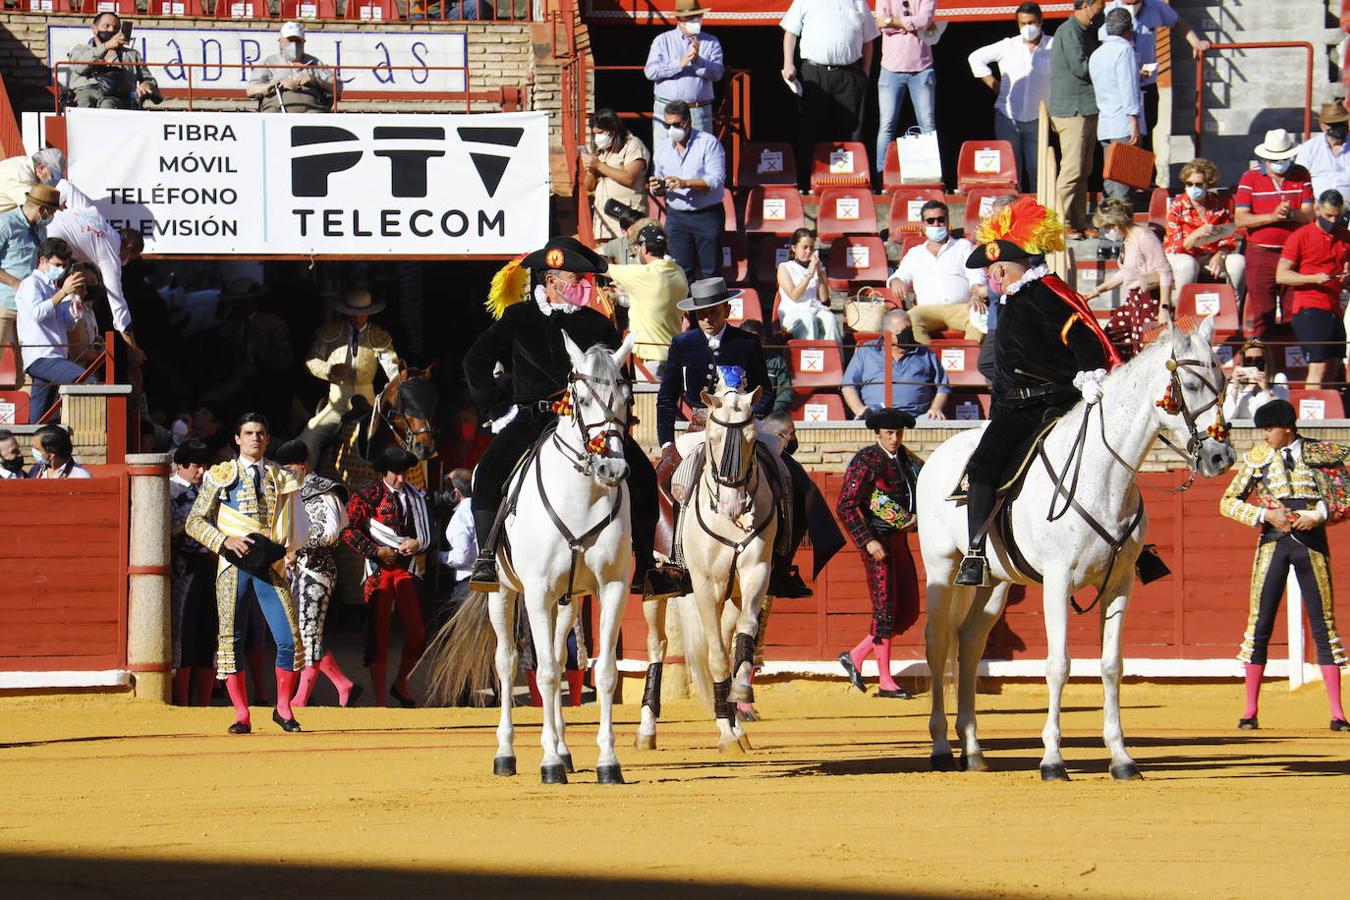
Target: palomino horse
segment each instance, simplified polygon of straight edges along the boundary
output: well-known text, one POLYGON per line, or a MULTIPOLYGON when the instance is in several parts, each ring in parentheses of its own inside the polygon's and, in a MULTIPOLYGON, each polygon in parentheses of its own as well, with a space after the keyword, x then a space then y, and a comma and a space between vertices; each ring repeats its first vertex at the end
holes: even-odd
POLYGON ((986 768, 976 735, 975 698, 977 669, 990 631, 1004 609, 1010 585, 1043 582, 1049 704, 1040 769, 1042 780, 1068 780, 1061 753, 1059 721, 1063 688, 1068 678, 1067 617, 1074 592, 1101 587, 1101 674, 1104 690, 1104 741, 1111 754, 1110 774, 1121 781, 1140 777, 1137 765, 1125 749, 1119 709, 1123 621, 1147 527, 1135 474, 1159 436, 1185 448, 1192 471, 1211 478, 1228 470, 1236 459, 1220 414, 1224 377, 1212 348, 1214 321, 1207 318, 1193 335, 1169 328, 1155 344, 1105 378, 1100 404, 1077 403, 1045 438, 1043 453, 1031 460, 1019 494, 1011 502, 1011 531, 1022 558, 1019 563, 996 534, 991 534, 989 564, 996 585, 984 588, 953 586, 955 572, 967 545, 967 514, 949 499, 981 434, 970 429, 944 443, 929 457, 918 479, 918 520, 927 584, 927 660, 932 678, 930 726, 933 768, 948 771, 956 767, 948 735, 942 684, 951 643, 959 643, 958 736, 962 739, 963 768, 968 771, 986 768))
POLYGON ((573 369, 556 430, 543 436, 533 457, 515 473, 507 487, 508 507, 497 561, 501 588, 492 595, 472 593, 435 641, 428 655, 434 692, 451 699, 474 689, 494 658, 501 706, 494 774, 516 774, 511 696, 519 659, 514 638, 517 601, 523 597, 537 659, 537 682, 543 701, 541 781, 565 784, 573 763, 564 739, 560 678, 566 638, 576 617, 574 598, 588 593, 599 598, 600 614, 595 675, 600 718, 597 740, 600 750, 596 771, 600 784, 624 783, 614 746, 612 707, 617 678, 616 644, 628 598, 632 557, 629 496, 623 485, 630 471, 623 455, 631 388, 621 369, 635 342, 631 334, 616 353, 597 345, 583 354, 569 338, 564 340, 573 369), (495 635, 495 658, 484 636, 483 620, 489 618, 495 635))
MULTIPOLYGON (((719 749, 726 753, 749 750, 749 741, 737 719, 737 702, 753 703, 751 680, 754 648, 761 608, 768 586, 778 520, 773 486, 756 455, 757 436, 753 408, 761 389, 747 394, 722 382, 716 395, 701 393, 708 412, 704 434, 702 471, 684 500, 679 527, 683 553, 695 593, 677 598, 684 635, 684 652, 690 675, 701 697, 712 706, 719 730, 719 749)), ((648 617, 649 668, 662 665, 665 647, 662 609, 648 617)), ((648 703, 643 705, 637 741, 639 748, 655 748, 656 713, 648 703)))

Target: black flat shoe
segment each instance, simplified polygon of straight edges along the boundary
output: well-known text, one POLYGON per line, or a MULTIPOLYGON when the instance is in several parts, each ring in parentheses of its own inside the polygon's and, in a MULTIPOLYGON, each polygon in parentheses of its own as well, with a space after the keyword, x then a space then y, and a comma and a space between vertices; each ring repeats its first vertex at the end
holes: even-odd
POLYGON ((853 662, 848 652, 840 653, 838 660, 852 684, 856 688, 861 692, 866 693, 866 685, 860 672, 853 662))
POLYGON ((1350 723, 1345 719, 1332 719, 1330 723, 1330 730, 1338 732, 1343 731, 1350 731, 1350 723))
POLYGON ((235 735, 242 735, 251 733, 251 724, 248 722, 241 722, 237 721, 228 727, 228 733, 235 735))
POLYGON ((294 718, 283 719, 278 711, 274 709, 272 716, 273 721, 285 731, 289 733, 295 733, 303 731, 300 725, 294 718))
POLYGON ((880 689, 876 695, 881 698, 887 698, 908 700, 913 699, 913 694, 902 688, 894 690, 888 690, 880 689))
POLYGON ((1249 718, 1240 718, 1237 728, 1241 730, 1259 730, 1258 718, 1254 716, 1249 718))
POLYGON ((647 572, 642 584, 643 601, 667 599, 674 596, 692 593, 692 586, 687 570, 672 566, 654 566, 647 572))
POLYGON ((797 566, 789 565, 779 569, 775 569, 771 574, 770 582, 767 593, 771 596, 781 599, 799 599, 811 597, 813 592, 805 583, 801 577, 797 566))
POLYGON ((413 697, 402 692, 395 685, 391 685, 389 689, 389 693, 391 697, 399 702, 403 708, 416 708, 416 703, 413 697))
POLYGON ((345 704, 340 703, 340 706, 344 708, 354 706, 357 700, 364 691, 364 686, 358 683, 354 683, 348 693, 348 697, 345 704))

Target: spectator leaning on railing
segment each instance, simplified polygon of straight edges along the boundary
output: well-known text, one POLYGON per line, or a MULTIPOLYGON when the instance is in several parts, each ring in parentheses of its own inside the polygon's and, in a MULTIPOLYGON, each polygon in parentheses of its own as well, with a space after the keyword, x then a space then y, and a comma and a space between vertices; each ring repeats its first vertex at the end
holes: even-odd
POLYGON ((1329 380, 1335 380, 1335 367, 1345 355, 1346 332, 1340 313, 1341 292, 1350 266, 1350 233, 1342 223, 1345 203, 1343 196, 1336 190, 1327 190, 1320 195, 1314 221, 1297 229, 1285 244, 1277 267, 1276 282, 1287 287, 1286 307, 1292 314, 1292 326, 1308 364, 1305 388, 1320 389, 1329 380))
POLYGON ((652 139, 654 144, 665 141, 664 109, 671 101, 682 100, 689 105, 694 128, 707 132, 713 132, 714 86, 724 75, 723 50, 717 38, 702 31, 702 17, 708 10, 697 0, 676 0, 672 16, 678 21, 675 28, 660 33, 653 41, 644 68, 645 75, 653 84, 654 98, 652 139))
POLYGON ((33 185, 26 194, 22 205, 0 215, 0 349, 8 345, 13 351, 16 380, 21 386, 25 369, 19 332, 16 294, 21 282, 37 268, 39 247, 46 239, 46 228, 59 204, 59 195, 55 188, 45 184, 33 185))
POLYGON ((55 187, 64 176, 66 165, 65 158, 59 149, 49 147, 38 151, 30 156, 15 156, 0 162, 0 212, 8 212, 24 204, 27 193, 37 184, 55 187))
POLYGON ((58 238, 47 238, 38 248, 38 267, 20 283, 17 293, 19 338, 26 351, 26 370, 33 380, 29 420, 38 423, 56 398, 56 385, 76 383, 85 369, 67 358, 68 332, 77 325, 76 297, 84 290, 84 278, 76 272, 63 279, 72 259, 71 249, 65 241, 58 238))
POLYGON ((1207 159, 1198 158, 1184 164, 1179 175, 1184 191, 1172 200, 1167 211, 1163 244, 1177 288, 1197 281, 1202 268, 1214 279, 1226 279, 1233 286, 1236 296, 1242 296, 1245 290, 1246 259, 1237 250, 1237 238, 1233 234, 1215 240, 1215 230, 1232 225, 1233 215, 1230 205, 1214 192, 1219 176, 1217 166, 1207 159))
POLYGON ((159 86, 130 39, 130 22, 125 25, 115 12, 99 12, 92 20, 91 29, 93 36, 89 40, 70 49, 67 59, 78 64, 72 68, 72 76, 69 86, 74 93, 76 106, 107 109, 137 109, 145 102, 160 102, 159 86), (114 65, 104 65, 100 63, 118 63, 114 65))
POLYGON ((307 113, 332 111, 335 90, 340 91, 340 85, 334 81, 332 71, 319 59, 305 52, 305 28, 300 22, 287 22, 281 26, 279 33, 279 52, 265 57, 246 87, 246 95, 259 99, 259 111, 268 112, 307 113))
MULTIPOLYGON (((894 336, 891 354, 892 406, 916 418, 922 416, 932 420, 946 420, 945 408, 950 398, 950 389, 945 371, 934 353, 918 342, 908 314, 903 310, 891 309, 883 316, 882 329, 894 336)), ((845 372, 841 393, 852 414, 860 419, 870 411, 885 407, 884 335, 857 348, 845 372)))
POLYGON ((967 57, 971 72, 997 94, 994 109, 994 132, 997 139, 1008 141, 1012 146, 1021 189, 1033 193, 1037 190, 1038 166, 1038 121, 1040 105, 1050 100, 1052 38, 1043 33, 1043 11, 1037 2, 1025 2, 1018 6, 1015 15, 1018 34, 976 49, 967 57), (999 73, 996 78, 990 65, 997 65, 999 73))
POLYGON ((22 479, 26 477, 23 450, 16 436, 10 431, 6 429, 0 429, 0 480, 7 480, 22 479))

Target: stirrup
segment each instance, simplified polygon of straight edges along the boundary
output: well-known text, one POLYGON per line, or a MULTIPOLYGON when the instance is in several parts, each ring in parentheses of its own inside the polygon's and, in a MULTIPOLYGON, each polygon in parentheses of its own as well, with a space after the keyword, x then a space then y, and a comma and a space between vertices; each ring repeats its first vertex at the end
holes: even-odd
POLYGON ((494 593, 500 589, 495 558, 480 558, 475 561, 469 581, 469 590, 487 593, 494 593))
POLYGON ((964 557, 960 564, 955 582, 957 585, 981 587, 985 587, 989 585, 987 560, 982 553, 971 553, 964 557))

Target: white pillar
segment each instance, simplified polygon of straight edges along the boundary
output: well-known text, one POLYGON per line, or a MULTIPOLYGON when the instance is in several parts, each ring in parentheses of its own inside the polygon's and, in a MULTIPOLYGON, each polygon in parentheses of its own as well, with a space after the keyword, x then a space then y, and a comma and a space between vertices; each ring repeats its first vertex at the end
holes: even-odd
POLYGON ((171 524, 169 482, 171 456, 167 454, 127 454, 126 460, 130 482, 130 541, 128 562, 127 663, 133 678, 134 693, 137 698, 167 703, 171 698, 170 545, 171 524))

